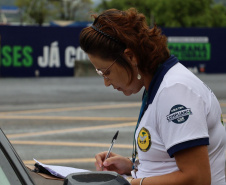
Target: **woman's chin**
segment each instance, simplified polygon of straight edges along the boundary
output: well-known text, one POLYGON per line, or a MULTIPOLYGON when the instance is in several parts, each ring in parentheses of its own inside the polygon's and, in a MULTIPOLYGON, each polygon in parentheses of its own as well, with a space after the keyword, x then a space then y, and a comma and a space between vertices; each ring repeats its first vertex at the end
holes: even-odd
POLYGON ((125 91, 121 91, 123 92, 125 96, 129 96, 133 93, 131 92, 125 91))
POLYGON ((121 88, 117 88, 117 90, 123 92, 124 95, 126 96, 130 96, 130 95, 138 93, 140 90, 141 89, 133 90, 125 90, 121 88))

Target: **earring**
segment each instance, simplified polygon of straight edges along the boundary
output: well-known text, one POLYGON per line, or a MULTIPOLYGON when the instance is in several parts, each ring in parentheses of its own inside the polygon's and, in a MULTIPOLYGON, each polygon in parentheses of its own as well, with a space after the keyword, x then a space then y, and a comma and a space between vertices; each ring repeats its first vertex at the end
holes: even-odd
POLYGON ((140 80, 141 79, 141 75, 140 75, 138 70, 138 66, 136 64, 137 70, 138 75, 137 73, 137 79, 140 80))

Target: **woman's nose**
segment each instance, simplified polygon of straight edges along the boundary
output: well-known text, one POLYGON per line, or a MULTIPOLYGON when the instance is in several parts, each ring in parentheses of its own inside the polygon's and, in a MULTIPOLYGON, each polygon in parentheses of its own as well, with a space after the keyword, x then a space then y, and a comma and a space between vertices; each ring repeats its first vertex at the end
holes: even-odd
POLYGON ((104 79, 104 83, 106 87, 109 87, 111 84, 109 79, 105 78, 104 79))

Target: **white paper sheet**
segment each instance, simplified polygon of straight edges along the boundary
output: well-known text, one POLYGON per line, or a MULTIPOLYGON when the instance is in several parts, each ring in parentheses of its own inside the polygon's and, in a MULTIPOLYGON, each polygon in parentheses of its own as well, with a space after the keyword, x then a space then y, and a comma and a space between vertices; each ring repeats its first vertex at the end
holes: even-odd
POLYGON ((46 169, 53 175, 57 177, 64 178, 66 178, 66 176, 72 173, 86 172, 90 172, 91 171, 77 168, 67 167, 61 166, 49 165, 43 164, 35 159, 32 159, 40 165, 44 167, 46 169))

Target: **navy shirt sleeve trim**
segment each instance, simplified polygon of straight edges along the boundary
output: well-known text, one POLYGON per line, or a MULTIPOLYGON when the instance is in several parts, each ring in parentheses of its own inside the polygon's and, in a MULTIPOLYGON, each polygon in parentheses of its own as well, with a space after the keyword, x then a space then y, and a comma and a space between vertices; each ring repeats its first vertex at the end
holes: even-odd
POLYGON ((168 153, 171 158, 174 157, 174 153, 175 153, 182 150, 197 146, 205 145, 209 145, 209 138, 199 138, 201 139, 197 139, 188 141, 181 143, 178 144, 173 146, 167 150, 168 153))

